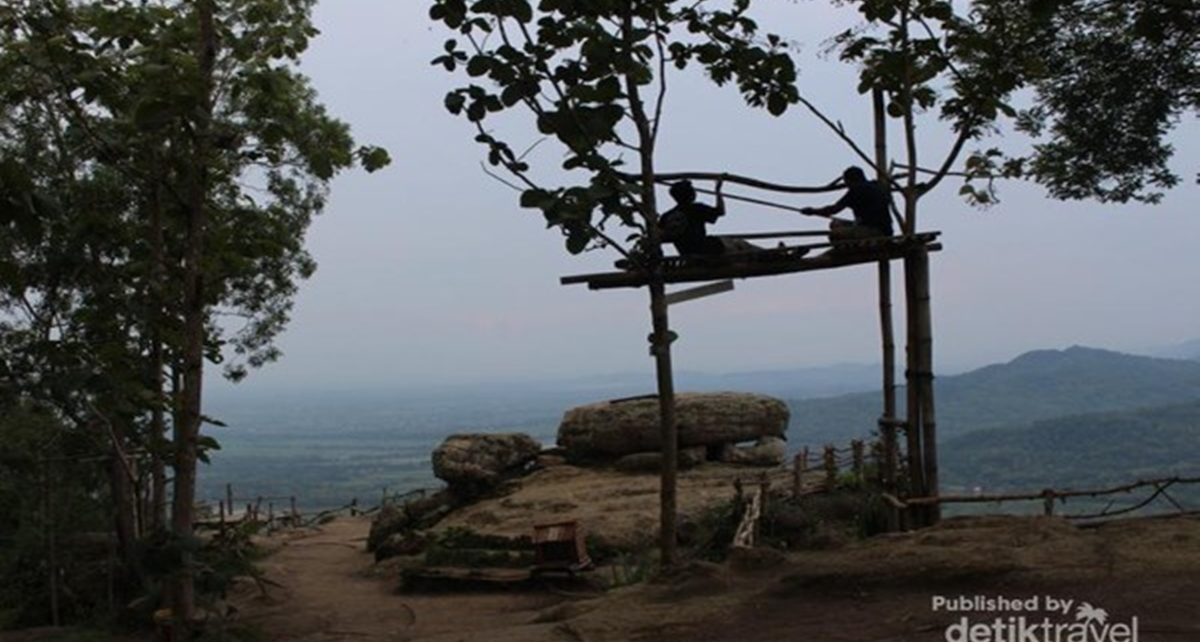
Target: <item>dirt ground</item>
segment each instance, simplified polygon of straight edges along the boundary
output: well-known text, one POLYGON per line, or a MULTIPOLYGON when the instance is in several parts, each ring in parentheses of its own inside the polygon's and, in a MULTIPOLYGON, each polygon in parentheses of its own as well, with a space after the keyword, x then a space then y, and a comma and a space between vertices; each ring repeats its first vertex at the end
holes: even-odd
POLYGON ((931 609, 933 596, 1053 596, 1104 609, 1110 623, 1125 622, 1137 615, 1141 641, 1200 641, 1200 519, 1173 519, 1116 523, 1095 529, 1077 529, 1058 519, 999 517, 953 518, 928 531, 883 537, 831 551, 793 552, 743 551, 723 565, 692 561, 670 579, 646 582, 585 599, 550 592, 401 594, 394 573, 380 571, 362 548, 369 524, 365 519, 339 519, 314 532, 288 535, 265 564, 269 577, 282 585, 263 597, 248 588, 238 599, 243 619, 258 624, 271 640, 320 642, 346 640, 518 641, 799 640, 863 642, 873 640, 945 641, 945 628, 965 615, 931 609))

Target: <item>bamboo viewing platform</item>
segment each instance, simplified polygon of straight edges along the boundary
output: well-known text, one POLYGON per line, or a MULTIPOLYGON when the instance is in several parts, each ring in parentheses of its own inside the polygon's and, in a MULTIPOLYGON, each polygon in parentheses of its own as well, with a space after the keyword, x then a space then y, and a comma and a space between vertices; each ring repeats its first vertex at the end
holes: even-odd
MULTIPOLYGON (((664 283, 684 283, 771 276, 875 263, 903 258, 915 250, 936 251, 941 250, 941 244, 937 242, 940 232, 933 231, 903 236, 798 245, 711 257, 669 257, 662 262, 664 283), (809 253, 814 250, 835 248, 837 249, 809 257, 809 253)), ((649 277, 644 270, 631 269, 622 271, 563 276, 560 280, 561 285, 586 284, 591 290, 644 287, 649 283, 649 277)))

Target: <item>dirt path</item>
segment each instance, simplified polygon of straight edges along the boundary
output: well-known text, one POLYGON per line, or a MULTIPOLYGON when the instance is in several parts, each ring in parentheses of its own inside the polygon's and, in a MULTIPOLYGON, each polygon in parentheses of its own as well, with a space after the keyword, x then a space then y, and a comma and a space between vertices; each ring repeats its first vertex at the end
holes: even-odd
MULTIPOLYGON (((249 591, 239 599, 244 619, 258 625, 271 641, 336 641, 417 640, 443 642, 598 642, 811 640, 857 642, 893 640, 944 642, 947 628, 964 615, 931 609, 932 596, 1058 597, 1073 600, 1074 607, 1056 617, 1055 622, 1076 622, 1084 603, 1102 610, 1112 624, 1139 618, 1142 641, 1185 642, 1200 640, 1200 520, 1148 521, 1082 531, 1057 520, 1014 518, 951 519, 929 531, 877 538, 837 550, 784 553, 761 551, 723 565, 694 562, 668 581, 642 583, 587 600, 570 600, 548 593, 446 593, 419 595, 395 593, 395 572, 378 570, 362 547, 369 523, 360 519, 337 520, 318 531, 290 535, 264 564, 270 578, 282 585, 264 598, 249 591)), ((971 622, 991 622, 998 613, 968 613, 971 622)))
POLYGON ((400 641, 435 638, 441 635, 467 635, 497 627, 515 627, 529 622, 539 610, 562 599, 538 594, 398 595, 395 576, 382 577, 373 572, 373 558, 363 550, 370 521, 359 518, 342 518, 322 526, 320 530, 294 534, 278 540, 280 548, 263 563, 268 578, 281 586, 269 588, 266 597, 247 586, 234 600, 246 622, 255 624, 272 640, 292 642, 372 641, 400 641))

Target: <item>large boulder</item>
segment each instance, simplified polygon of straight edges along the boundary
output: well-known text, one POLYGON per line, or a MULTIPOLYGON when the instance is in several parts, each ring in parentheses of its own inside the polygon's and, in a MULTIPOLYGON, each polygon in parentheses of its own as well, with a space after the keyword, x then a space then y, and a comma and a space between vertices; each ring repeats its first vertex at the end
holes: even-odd
POLYGON ((432 461, 435 476, 447 482, 452 490, 470 495, 491 489, 504 479, 521 470, 541 452, 541 445, 531 437, 522 433, 500 433, 496 434, 456 434, 450 436, 432 452, 432 461))
MULTIPOLYGON (((615 458, 634 453, 661 450, 658 399, 651 397, 625 401, 595 403, 571 409, 565 414, 558 431, 557 444, 566 450, 568 459, 575 461, 615 458)), ((781 437, 785 434, 789 417, 788 407, 782 400, 757 394, 727 393, 683 393, 676 395, 680 447, 707 446, 753 441, 763 437, 781 437)))
POLYGON ((419 497, 400 504, 392 503, 385 503, 372 520, 367 542, 367 551, 376 551, 383 543, 394 535, 413 531, 430 527, 456 506, 458 499, 454 493, 443 490, 428 496, 419 497))
POLYGON ((403 507, 392 504, 384 504, 372 520, 367 542, 367 551, 374 551, 392 535, 410 528, 413 520, 406 512, 403 507))

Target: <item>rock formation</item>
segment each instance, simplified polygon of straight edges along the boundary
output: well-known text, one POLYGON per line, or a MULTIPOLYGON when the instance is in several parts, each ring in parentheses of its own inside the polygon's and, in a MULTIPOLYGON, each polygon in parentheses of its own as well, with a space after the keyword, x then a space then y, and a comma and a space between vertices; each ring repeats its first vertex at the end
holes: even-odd
POLYGON ((499 433, 495 434, 456 434, 450 436, 433 451, 432 460, 435 476, 447 482, 451 490, 465 496, 475 495, 493 488, 507 477, 520 471, 540 453, 541 445, 531 437, 522 433, 499 433))
MULTIPOLYGON (((762 395, 743 393, 681 393, 676 396, 680 448, 705 447, 716 453, 726 445, 784 436, 789 418, 788 408, 783 401, 762 395)), ((559 428, 557 442, 572 463, 614 459, 638 453, 661 451, 658 401, 654 397, 634 400, 596 403, 571 409, 565 415, 559 428)), ((757 452, 754 456, 746 455, 744 463, 767 460, 767 452, 757 452)), ((759 442, 765 448, 776 449, 776 442, 759 442)))

